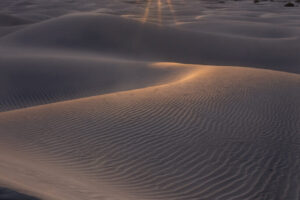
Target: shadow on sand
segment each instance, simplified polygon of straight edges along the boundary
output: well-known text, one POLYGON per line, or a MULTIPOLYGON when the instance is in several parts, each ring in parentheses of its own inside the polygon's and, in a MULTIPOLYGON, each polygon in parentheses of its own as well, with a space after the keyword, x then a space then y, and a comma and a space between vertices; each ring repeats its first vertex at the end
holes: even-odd
POLYGON ((17 192, 6 188, 1 188, 0 186, 0 200, 40 200, 40 199, 30 196, 20 193, 17 192))

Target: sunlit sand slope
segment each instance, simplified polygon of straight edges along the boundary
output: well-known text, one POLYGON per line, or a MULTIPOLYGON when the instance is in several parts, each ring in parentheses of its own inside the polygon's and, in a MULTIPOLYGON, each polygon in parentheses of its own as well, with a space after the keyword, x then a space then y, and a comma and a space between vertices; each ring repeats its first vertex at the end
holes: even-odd
MULTIPOLYGON (((18 162, 25 163, 31 159, 35 160, 34 166, 49 173, 55 172, 53 165, 65 172, 60 174, 60 170, 56 171, 56 177, 77 177, 82 185, 92 184, 93 187, 80 187, 74 181, 66 184, 74 183, 74 190, 61 191, 63 187, 55 187, 49 179, 49 190, 42 190, 37 180, 44 178, 42 173, 33 173, 31 178, 36 180, 25 183, 27 179, 19 179, 18 185, 42 196, 57 196, 57 199, 67 199, 68 196, 82 190, 85 195, 73 195, 74 199, 98 199, 94 187, 101 189, 103 184, 112 190, 123 192, 115 199, 135 199, 206 200, 228 200, 279 199, 296 200, 300 198, 299 172, 300 139, 299 135, 300 125, 300 76, 295 74, 250 68, 203 66, 196 65, 192 71, 164 84, 146 88, 108 94, 5 112, 0 113, 0 138, 1 148, 19 155, 18 162)), ((162 67, 170 66, 186 67, 186 65, 167 63, 157 63, 153 66, 162 67)), ((4 171, 15 171, 3 162, 0 169, 4 171)), ((18 173, 10 172, 10 180, 17 179, 18 173)), ((14 160, 13 154, 8 154, 5 160, 14 160)))

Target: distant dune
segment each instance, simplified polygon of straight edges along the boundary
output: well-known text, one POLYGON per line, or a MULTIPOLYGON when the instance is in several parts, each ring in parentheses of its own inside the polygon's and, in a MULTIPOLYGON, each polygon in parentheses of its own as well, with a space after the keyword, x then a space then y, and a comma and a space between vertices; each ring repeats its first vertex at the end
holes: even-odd
MULTIPOLYGON (((300 41, 299 37, 291 37, 275 39, 241 37, 220 33, 206 33, 205 31, 195 32, 159 26, 151 24, 142 24, 137 21, 130 20, 108 15, 88 14, 78 14, 74 15, 69 15, 36 24, 2 38, 0 42, 3 46, 8 45, 17 45, 23 48, 38 48, 39 50, 45 48, 65 50, 96 52, 121 56, 133 59, 143 59, 159 61, 166 61, 190 63, 248 66, 275 69, 285 71, 300 73, 299 68, 295 63, 300 63, 300 59, 298 55, 300 51, 299 45, 300 41)), ((260 30, 253 26, 250 28, 254 31, 260 30)))
POLYGON ((300 17, 298 8, 285 8, 278 2, 266 2, 256 5, 251 1, 216 3, 201 1, 180 1, 151 1, 73 0, 48 1, 42 0, 2 0, 0 6, 0 200, 28 199, 59 200, 246 200, 300 200, 300 60, 299 21, 300 17))

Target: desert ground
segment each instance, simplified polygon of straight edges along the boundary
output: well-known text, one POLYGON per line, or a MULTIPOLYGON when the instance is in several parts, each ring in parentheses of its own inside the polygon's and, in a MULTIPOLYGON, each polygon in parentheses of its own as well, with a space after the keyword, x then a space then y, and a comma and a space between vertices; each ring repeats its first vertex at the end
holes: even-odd
POLYGON ((262 1, 255 3, 249 0, 238 1, 178 0, 0 0, 0 200, 253 200, 300 200, 300 3, 294 2, 295 7, 285 7, 286 1, 262 1))

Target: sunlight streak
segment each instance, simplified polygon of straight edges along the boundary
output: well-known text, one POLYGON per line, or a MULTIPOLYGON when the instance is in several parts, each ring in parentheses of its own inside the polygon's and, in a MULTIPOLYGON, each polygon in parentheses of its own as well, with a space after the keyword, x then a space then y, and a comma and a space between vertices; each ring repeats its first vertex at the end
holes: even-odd
POLYGON ((169 8, 172 14, 174 22, 175 22, 176 25, 177 22, 176 15, 175 11, 173 7, 172 0, 166 0, 169 8))
POLYGON ((152 0, 148 0, 147 3, 147 5, 145 9, 143 20, 142 20, 144 23, 147 22, 149 15, 150 8, 152 3, 152 0))
MULTIPOLYGON (((151 9, 155 9, 157 13, 155 15, 157 19, 152 19, 151 21, 155 20, 159 25, 162 25, 163 23, 164 13, 162 13, 166 11, 169 12, 172 16, 174 23, 177 24, 176 12, 175 11, 172 0, 147 0, 146 3, 146 4, 143 17, 142 18, 142 22, 145 23, 149 21, 150 19, 150 15, 153 10, 151 9), (154 5, 151 4, 154 3, 154 5)), ((136 0, 137 3, 138 0, 136 0)))
POLYGON ((161 26, 162 22, 162 9, 161 11, 162 7, 161 9, 162 5, 161 0, 157 0, 157 7, 158 17, 158 21, 161 26))

